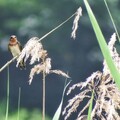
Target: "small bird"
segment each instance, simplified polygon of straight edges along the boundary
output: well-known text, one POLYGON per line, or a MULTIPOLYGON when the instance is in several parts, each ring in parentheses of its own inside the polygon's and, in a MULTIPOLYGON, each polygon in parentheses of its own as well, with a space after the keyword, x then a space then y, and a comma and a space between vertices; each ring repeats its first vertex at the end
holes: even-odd
MULTIPOLYGON (((20 52, 21 54, 22 48, 22 47, 19 41, 18 41, 16 36, 14 35, 13 34, 10 38, 8 46, 8 49, 11 53, 13 57, 18 56, 19 56, 20 52)), ((25 69, 26 65, 25 67, 24 58, 19 64, 20 69, 25 69)))

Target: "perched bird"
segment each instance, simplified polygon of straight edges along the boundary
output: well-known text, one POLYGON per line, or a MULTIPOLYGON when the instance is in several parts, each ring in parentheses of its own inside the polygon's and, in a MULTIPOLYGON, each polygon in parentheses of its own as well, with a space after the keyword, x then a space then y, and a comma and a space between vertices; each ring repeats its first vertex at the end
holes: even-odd
MULTIPOLYGON (((22 47, 19 41, 18 41, 16 36, 14 35, 13 34, 10 38, 8 46, 8 48, 11 53, 13 57, 18 56, 19 56, 20 52, 22 51, 22 47)), ((21 61, 19 64, 20 69, 25 69, 25 66, 24 59, 22 60, 21 61)))

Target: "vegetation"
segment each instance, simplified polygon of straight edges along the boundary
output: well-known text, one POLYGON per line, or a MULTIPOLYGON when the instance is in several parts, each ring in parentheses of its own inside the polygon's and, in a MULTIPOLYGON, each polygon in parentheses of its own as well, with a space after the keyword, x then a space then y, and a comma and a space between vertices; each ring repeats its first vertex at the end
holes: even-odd
MULTIPOLYGON (((66 119, 73 117, 72 119, 89 119, 107 119, 120 120, 119 112, 120 108, 119 104, 120 104, 119 100, 120 96, 119 67, 120 69, 119 62, 120 60, 118 52, 115 45, 118 36, 119 40, 119 29, 115 26, 119 21, 118 14, 119 4, 118 0, 115 3, 113 1, 109 1, 110 5, 108 5, 106 0, 103 1, 99 0, 96 2, 91 1, 89 6, 88 0, 80 1, 61 1, 59 4, 54 0, 52 5, 48 5, 50 1, 37 1, 39 0, 31 1, 26 0, 24 1, 13 0, 7 1, 1 0, 0 8, 3 13, 0 17, 2 22, 0 32, 1 30, 1 37, 6 39, 1 40, 1 49, 6 50, 3 46, 9 34, 15 34, 22 39, 21 42, 26 43, 21 53, 17 59, 17 66, 22 59, 24 59, 28 66, 28 68, 24 74, 29 80, 29 85, 32 86, 30 83, 38 85, 33 79, 37 73, 42 75, 37 79, 42 81, 41 88, 42 98, 37 89, 32 92, 32 95, 36 94, 36 90, 42 101, 38 100, 41 105, 42 117, 41 112, 37 109, 33 110, 29 110, 21 108, 21 102, 22 97, 21 92, 22 85, 16 82, 17 88, 19 91, 17 98, 17 108, 15 112, 10 105, 11 83, 14 90, 15 88, 14 82, 10 82, 12 73, 8 68, 7 89, 7 101, 6 108, 3 106, 1 110, 1 118, 7 120, 12 120, 17 119, 28 120, 36 119, 48 120, 51 118, 45 117, 46 107, 48 100, 46 95, 48 87, 47 88, 46 82, 51 80, 49 80, 51 73, 57 74, 67 78, 74 79, 74 75, 72 78, 67 74, 61 70, 61 69, 57 64, 50 56, 48 51, 53 51, 53 59, 56 54, 58 58, 57 62, 66 60, 67 65, 71 65, 70 59, 75 61, 71 69, 79 68, 78 63, 82 64, 82 62, 75 62, 79 61, 76 57, 76 52, 84 51, 84 46, 79 47, 78 43, 82 44, 86 44, 87 36, 92 36, 88 29, 92 30, 91 29, 88 23, 88 14, 91 23, 104 58, 103 67, 102 71, 95 72, 83 82, 79 81, 71 86, 66 94, 69 95, 75 90, 75 96, 68 99, 68 104, 64 106, 64 101, 65 91, 68 86, 68 83, 64 88, 62 97, 61 102, 57 110, 53 119, 66 119), (57 47, 62 42, 59 40, 67 39, 72 25, 69 21, 74 17, 72 31, 71 35, 71 39, 84 39, 84 43, 83 41, 76 42, 79 48, 74 47, 70 50, 69 54, 65 51, 70 49, 73 43, 73 42, 68 43, 64 40, 64 45, 57 47), (101 11, 106 11, 105 15, 98 12, 95 18, 91 8, 96 9, 95 14, 100 5, 105 6, 101 11), (108 27, 112 29, 109 34, 107 35, 112 35, 107 45, 107 43, 104 37, 104 31, 110 31, 105 29, 108 27), (73 3, 79 4, 83 7, 79 7, 76 12, 70 12, 76 10, 73 3), (83 4, 88 12, 83 15, 83 19, 81 19, 82 13, 84 9, 83 4), (109 8, 115 7, 116 5, 118 9, 113 10, 114 14, 110 12, 109 8), (62 12, 61 16, 58 20, 58 14, 61 11, 66 11, 62 12), (85 33, 77 35, 79 31, 78 26, 79 25, 81 33, 85 33), (76 93, 76 88, 80 88, 79 93, 76 93), (45 49, 42 44, 49 45, 45 49), (86 104, 80 106, 85 99, 86 104), (74 112, 78 110, 77 114, 78 115, 74 116, 74 112), (100 27, 98 24, 97 20, 100 20, 100 27), (66 29, 60 29, 66 25, 66 29), (44 42, 43 39, 51 39, 44 42), (58 53, 55 51, 59 48, 58 53), (66 8, 66 4, 68 7, 70 4, 70 7, 66 8), (110 15, 110 18, 105 16, 110 15), (86 37, 83 35, 87 33, 86 37), (51 60, 54 61, 52 65, 51 60), (78 24, 79 19, 80 19, 80 23, 78 24), (56 35, 53 34, 57 31, 56 35), (54 35, 49 37, 50 34, 54 35), (62 2, 63 2, 65 6, 63 6, 62 2), (61 6, 63 10, 60 10, 61 6), (68 14, 68 10, 71 14, 68 14), (59 59, 60 55, 62 59, 59 59), (79 111, 79 107, 82 107, 79 111), (113 18, 115 18, 115 22, 113 18), (115 4, 112 6, 113 3, 115 4), (62 21, 64 22, 57 22, 62 21), (115 31, 116 33, 112 32, 115 31), (61 35, 58 34, 61 33, 61 35)), ((2 73, 4 69, 11 64, 16 57, 14 57, 3 66, 4 59, 1 63, 3 67, 0 70, 2 73)), ((17 81, 20 79, 27 79, 19 74, 23 75, 22 70, 17 76, 17 81)), ((87 53, 85 52, 79 54, 79 56, 83 55, 83 62, 87 53)), ((67 70, 65 63, 63 63, 63 70, 67 70)), ((87 66, 83 65, 81 71, 84 71, 87 66)), ((24 101, 27 100, 27 95, 26 93, 24 101)), ((96 45, 96 43, 91 40, 91 43, 96 45)), ((31 108, 31 102, 27 105, 31 108)), ((91 56, 88 56, 89 59, 93 60, 91 56)), ((97 51, 98 56, 102 54, 97 51)), ((87 70, 86 75, 91 72, 87 70)), ((52 98, 53 102, 52 106, 54 106, 54 100, 52 98)), ((54 88, 53 91, 57 90, 57 88, 54 88)), ((11 78, 15 81, 15 77, 11 78)), ((88 47, 86 51, 89 49, 89 44, 88 47)), ((85 78, 84 74, 82 79, 85 78)), ((24 90, 22 93, 23 95, 25 91, 24 90)), ((97 58, 93 61, 95 61, 99 58, 97 58)), ((26 106, 24 103, 22 106, 26 106)), ((90 64, 86 61, 85 63, 90 64)), ((52 87, 54 84, 52 82, 52 87)), ((89 51, 87 55, 89 55, 89 51)), ((93 51, 91 55, 94 53, 93 51)), ((75 70, 74 74, 76 74, 75 70)))
MULTIPOLYGON (((18 112, 16 111, 9 112, 8 119, 7 120, 22 120, 20 119, 25 120, 38 120, 42 118, 42 115, 40 110, 36 109, 32 110, 28 110, 24 108, 21 108, 19 114, 20 114, 19 119, 18 118, 18 112)), ((1 120, 5 120, 5 103, 1 103, 0 105, 1 109, 0 108, 0 113, 1 119, 0 117, 1 120)), ((51 118, 47 116, 46 115, 46 120, 51 120, 51 118)))

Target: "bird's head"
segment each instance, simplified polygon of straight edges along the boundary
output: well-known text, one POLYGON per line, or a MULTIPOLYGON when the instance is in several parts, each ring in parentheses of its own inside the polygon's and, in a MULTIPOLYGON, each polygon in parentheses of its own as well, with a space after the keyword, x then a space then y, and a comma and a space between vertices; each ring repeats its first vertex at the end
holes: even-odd
POLYGON ((11 35, 10 40, 11 43, 13 44, 17 42, 17 37, 15 35, 11 35))

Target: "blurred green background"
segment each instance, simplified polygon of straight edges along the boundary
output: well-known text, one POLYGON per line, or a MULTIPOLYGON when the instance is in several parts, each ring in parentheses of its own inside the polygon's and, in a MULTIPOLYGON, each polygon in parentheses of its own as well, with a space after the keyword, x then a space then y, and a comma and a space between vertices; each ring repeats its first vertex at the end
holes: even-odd
MULTIPOLYGON (((92 29, 91 24, 84 5, 82 0, 30 0, 0 0, 0 67, 2 67, 6 62, 12 58, 11 54, 8 51, 7 44, 8 46, 9 37, 14 34, 22 44, 23 46, 30 38, 35 36, 40 38, 41 37, 62 22, 74 13, 80 5, 83 9, 83 15, 80 20, 76 38, 76 40, 71 39, 70 35, 72 30, 72 26, 73 18, 69 21, 63 26, 50 35, 42 41, 44 47, 48 52, 49 57, 52 59, 52 69, 59 69, 65 71, 63 72, 68 72, 71 77, 72 81, 70 86, 75 83, 83 81, 93 72, 97 70, 102 70, 103 57, 100 50, 94 33, 92 29)), ((22 71, 16 68, 16 61, 10 65, 10 110, 9 110, 11 117, 16 115, 18 96, 18 88, 21 87, 21 117, 22 115, 26 118, 21 119, 24 120, 39 120, 39 113, 42 108, 42 75, 37 75, 35 76, 31 85, 28 84, 30 69, 34 66, 30 66, 27 62, 27 69, 22 71), (25 117, 23 114, 25 114, 32 117, 25 117)), ((52 118, 60 102, 64 86, 65 78, 55 75, 49 75, 46 79, 46 114, 52 118)), ((89 2, 101 27, 101 28, 106 39, 108 41, 114 31, 112 23, 109 16, 103 0, 89 0, 89 2)), ((4 118, 5 110, 4 112, 5 107, 7 83, 7 69, 6 69, 0 73, 0 101, 1 105, 0 109, 0 113, 4 118)), ((118 32, 120 31, 119 24, 120 18, 119 14, 120 10, 120 0, 109 0, 108 3, 109 7, 114 19, 117 26, 118 32)), ((72 95, 68 98, 66 95, 64 104, 67 104, 67 100, 72 97, 72 95)), ((1 116, 0 120, 4 120, 1 116)), ((14 120, 12 117, 10 120, 14 120)))

